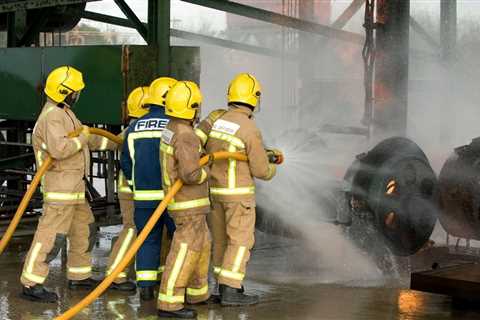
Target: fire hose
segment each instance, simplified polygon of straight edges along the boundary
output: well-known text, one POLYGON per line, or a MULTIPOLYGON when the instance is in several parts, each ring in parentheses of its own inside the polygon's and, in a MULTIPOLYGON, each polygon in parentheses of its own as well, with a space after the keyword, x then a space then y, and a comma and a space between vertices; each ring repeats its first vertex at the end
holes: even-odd
MULTIPOLYGON (((177 180, 173 185, 162 201, 156 209, 137 238, 127 251, 122 261, 118 265, 93 291, 77 304, 63 314, 55 318, 55 320, 66 320, 70 319, 80 312, 81 310, 89 305, 103 293, 105 292, 118 275, 120 273, 128 266, 143 243, 165 210, 168 204, 183 185, 182 180, 177 180)), ((221 152, 217 152, 210 155, 204 156, 199 163, 202 166, 212 161, 227 159, 235 159, 239 161, 246 161, 248 160, 245 154, 239 153, 221 152)))
MULTIPOLYGON (((122 271, 127 267, 165 210, 168 204, 183 185, 182 180, 177 180, 156 209, 141 232, 126 253, 124 258, 110 274, 88 295, 82 300, 63 314, 54 319, 57 320, 64 320, 71 319, 83 309, 89 305, 105 291, 122 271)), ((53 163, 53 160, 49 155, 35 175, 24 196, 8 228, 0 242, 0 254, 3 252, 18 225, 25 210, 43 176, 53 163)), ((248 161, 247 155, 241 153, 222 152, 218 152, 202 157, 199 162, 200 167, 217 160, 234 159, 240 161, 248 161)), ((89 128, 90 133, 105 137, 119 145, 124 140, 107 131, 96 128, 89 128)), ((283 154, 277 150, 268 150, 269 158, 277 163, 283 162, 283 154)), ((69 133, 69 137, 73 137, 78 135, 79 131, 69 133)))
MULTIPOLYGON (((13 218, 3 236, 0 242, 0 256, 4 251, 12 237, 25 211, 43 176, 53 163, 54 160, 48 155, 43 163, 37 171, 19 205, 13 218)), ((105 130, 97 128, 89 128, 90 133, 93 134, 105 137, 114 142, 120 144, 124 141, 119 137, 105 130)), ((82 128, 81 128, 69 134, 69 137, 74 137, 79 135, 82 128)))

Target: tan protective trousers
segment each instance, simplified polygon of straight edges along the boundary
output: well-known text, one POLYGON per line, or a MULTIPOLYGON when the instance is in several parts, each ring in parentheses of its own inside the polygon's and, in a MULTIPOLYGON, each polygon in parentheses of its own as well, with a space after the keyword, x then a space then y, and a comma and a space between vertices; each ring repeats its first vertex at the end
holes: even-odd
POLYGON ((30 249, 27 255, 21 278, 21 283, 25 286, 32 286, 36 284, 41 284, 45 281, 49 271, 49 264, 58 254, 64 245, 67 238, 69 241, 69 246, 67 254, 67 278, 71 280, 82 280, 91 277, 92 272, 91 251, 95 242, 94 218, 89 205, 85 203, 76 205, 44 204, 43 209, 43 213, 39 221, 37 229, 30 249))
MULTIPOLYGON (((124 257, 127 251, 136 238, 136 228, 134 222, 134 206, 133 199, 119 199, 120 209, 122 217, 123 228, 114 244, 108 260, 107 269, 106 274, 108 275, 119 265, 121 261, 124 257)), ((128 269, 127 267, 125 270, 120 273, 114 282, 117 283, 123 283, 127 281, 128 269)))
POLYGON ((183 216, 178 216, 174 213, 171 217, 175 220, 176 227, 170 251, 168 255, 163 275, 161 281, 157 307, 161 310, 168 311, 175 311, 183 309, 186 295, 187 302, 193 304, 205 301, 209 298, 208 281, 208 273, 211 250, 211 239, 205 215, 183 216))
POLYGON ((255 208, 253 200, 235 201, 230 202, 213 199, 212 204, 213 208, 211 212, 208 216, 209 227, 212 233, 213 252, 212 256, 214 273, 218 279, 218 283, 230 286, 236 288, 241 288, 245 274, 247 264, 250 258, 250 253, 255 241, 254 237, 255 223, 255 208))

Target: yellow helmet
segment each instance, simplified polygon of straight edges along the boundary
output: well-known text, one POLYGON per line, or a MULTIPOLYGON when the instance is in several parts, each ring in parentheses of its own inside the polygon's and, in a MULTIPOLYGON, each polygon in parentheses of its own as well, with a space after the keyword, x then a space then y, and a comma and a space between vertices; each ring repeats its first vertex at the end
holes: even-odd
POLYGON ((64 102, 65 98, 74 92, 78 92, 82 90, 85 86, 83 79, 82 73, 76 69, 70 66, 62 66, 53 70, 48 76, 46 82, 44 91, 47 96, 54 101, 58 103, 64 102))
POLYGON ((199 88, 194 82, 188 81, 179 81, 171 88, 166 97, 166 110, 165 114, 177 118, 186 119, 190 120, 195 118, 202 102, 203 97, 199 88))
POLYGON ((228 89, 228 103, 239 103, 246 104, 253 107, 257 107, 261 93, 261 86, 257 79, 253 75, 246 73, 241 73, 234 78, 231 82, 228 89))
POLYGON ((165 106, 165 99, 168 92, 178 81, 174 79, 169 77, 161 77, 154 80, 150 85, 147 99, 145 100, 145 104, 151 104, 161 106, 165 106))
POLYGON ((127 101, 128 116, 134 118, 140 118, 148 113, 148 109, 143 108, 145 101, 148 96, 147 94, 149 87, 138 87, 133 90, 129 95, 127 101))

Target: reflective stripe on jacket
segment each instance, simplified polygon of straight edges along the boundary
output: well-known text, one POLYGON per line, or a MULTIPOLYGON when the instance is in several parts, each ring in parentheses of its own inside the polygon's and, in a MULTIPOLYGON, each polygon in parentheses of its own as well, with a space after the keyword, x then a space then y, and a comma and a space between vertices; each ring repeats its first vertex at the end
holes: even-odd
POLYGON ((163 184, 165 191, 169 189, 177 179, 181 179, 184 185, 169 204, 168 208, 171 214, 194 213, 202 214, 209 212, 210 208, 209 196, 207 183, 208 173, 206 169, 200 167, 198 163, 202 154, 202 148, 200 139, 195 133, 189 121, 178 119, 172 119, 162 137, 161 149, 160 153, 162 162, 163 184))
POLYGON ((211 195, 224 199, 232 200, 255 199, 255 185, 254 178, 258 178, 264 180, 270 180, 275 174, 275 165, 269 164, 268 159, 263 143, 261 134, 254 121, 251 110, 247 107, 243 106, 234 106, 216 120, 211 127, 208 137, 206 148, 207 153, 223 151, 236 152, 244 152, 248 157, 249 161, 245 162, 237 161, 234 159, 225 160, 214 162, 211 168, 210 191, 211 195))
POLYGON ((162 200, 164 196, 161 179, 162 179, 160 161, 160 144, 162 133, 166 126, 169 120, 164 113, 164 108, 152 106, 149 113, 131 124, 127 129, 122 149, 121 162, 122 170, 127 180, 131 182, 132 189, 136 207, 153 208, 157 206, 158 202, 162 200))

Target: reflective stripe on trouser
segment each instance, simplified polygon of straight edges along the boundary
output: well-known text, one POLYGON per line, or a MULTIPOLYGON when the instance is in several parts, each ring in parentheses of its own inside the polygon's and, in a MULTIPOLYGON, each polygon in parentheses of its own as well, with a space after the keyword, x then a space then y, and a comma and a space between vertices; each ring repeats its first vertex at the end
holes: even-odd
POLYGON ((88 252, 90 231, 89 225, 94 222, 93 214, 87 204, 75 205, 60 205, 44 204, 43 209, 43 213, 39 221, 37 229, 29 252, 25 261, 21 278, 22 284, 26 286, 32 286, 38 283, 43 283, 48 275, 49 270, 48 261, 53 260, 59 248, 55 248, 57 235, 67 235, 70 242, 68 253, 67 270, 68 270, 67 277, 71 280, 82 280, 91 276, 91 259, 90 252, 88 252))
MULTIPOLYGON (((113 270, 121 261, 124 257, 131 244, 133 243, 136 237, 136 230, 133 217, 134 213, 134 208, 132 200, 123 200, 119 200, 123 224, 123 228, 118 237, 117 241, 113 244, 111 252, 108 261, 106 274, 109 275, 113 270)), ((127 268, 116 277, 115 283, 122 283, 127 280, 128 268, 127 268)))
POLYGON ((219 284, 223 284, 240 289, 245 275, 246 267, 250 257, 250 251, 254 243, 255 213, 255 209, 253 200, 226 202, 213 200, 213 209, 209 216, 209 226, 212 234, 213 252, 212 258, 213 260, 214 272, 218 279, 219 284))
POLYGON ((134 190, 133 193, 133 197, 135 201, 152 201, 163 200, 164 196, 165 195, 163 190, 134 190))
POLYGON ((198 303, 207 300, 209 296, 208 289, 208 271, 210 256, 211 241, 206 219, 204 215, 189 216, 177 217, 173 215, 177 228, 172 242, 172 246, 166 261, 165 270, 162 277, 158 299, 158 308, 167 311, 172 311, 179 310, 183 308, 185 294, 189 303, 198 303))
MULTIPOLYGON (((174 229, 174 223, 171 217, 166 213, 164 213, 154 227, 138 251, 136 257, 136 270, 138 286, 143 287, 156 285, 158 278, 158 270, 160 266, 160 261, 162 242, 162 235, 164 226, 171 230, 174 229)), ((134 220, 138 233, 142 230, 150 218, 155 209, 156 208, 135 208, 134 220)))
POLYGON ((184 210, 197 208, 199 207, 210 206, 210 202, 209 198, 200 198, 202 199, 197 199, 188 201, 174 202, 173 200, 169 203, 168 208, 168 210, 173 211, 184 210))
POLYGON ((74 192, 70 193, 62 192, 44 192, 44 200, 47 202, 61 202, 76 201, 85 200, 85 192, 74 192))

